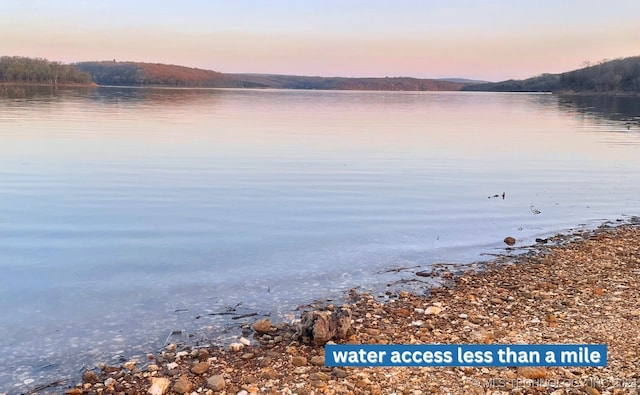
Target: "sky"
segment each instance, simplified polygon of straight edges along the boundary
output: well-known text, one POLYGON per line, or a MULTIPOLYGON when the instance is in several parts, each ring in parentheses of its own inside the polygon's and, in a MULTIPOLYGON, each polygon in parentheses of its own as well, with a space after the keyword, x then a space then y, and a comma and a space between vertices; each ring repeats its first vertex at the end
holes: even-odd
POLYGON ((259 73, 359 77, 407 76, 421 78, 443 78, 454 77, 495 81, 568 71, 600 60, 640 55, 640 1, 636 0, 420 0, 227 0, 0 0, 0 55, 39 57, 66 63, 96 60, 136 61, 175 64, 232 73, 259 73))

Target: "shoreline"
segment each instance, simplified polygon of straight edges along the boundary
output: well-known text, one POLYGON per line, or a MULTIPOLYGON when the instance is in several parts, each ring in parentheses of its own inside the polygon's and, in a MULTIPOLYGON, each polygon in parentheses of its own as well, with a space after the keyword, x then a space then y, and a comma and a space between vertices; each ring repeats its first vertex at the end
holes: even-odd
MULTIPOLYGON (((463 274, 442 273, 443 285, 432 289, 428 295, 417 295, 404 291, 389 295, 389 301, 381 302, 368 293, 351 292, 347 308, 351 310, 353 323, 346 338, 335 342, 361 344, 422 344, 607 343, 609 355, 607 368, 444 368, 440 367, 346 368, 324 367, 323 346, 305 342, 290 323, 263 323, 257 332, 245 327, 244 336, 228 347, 181 347, 170 343, 160 352, 116 366, 102 365, 77 377, 35 387, 26 393, 109 394, 128 394, 147 393, 154 383, 167 382, 166 393, 241 394, 274 393, 306 394, 335 393, 374 394, 482 394, 487 393, 556 394, 625 394, 640 387, 640 352, 636 346, 640 340, 640 288, 636 280, 640 272, 640 225, 634 217, 630 222, 614 226, 606 225, 574 235, 559 236, 556 243, 521 255, 506 256, 489 261, 478 270, 466 270, 463 274)), ((335 311, 338 306, 326 306, 335 311)))

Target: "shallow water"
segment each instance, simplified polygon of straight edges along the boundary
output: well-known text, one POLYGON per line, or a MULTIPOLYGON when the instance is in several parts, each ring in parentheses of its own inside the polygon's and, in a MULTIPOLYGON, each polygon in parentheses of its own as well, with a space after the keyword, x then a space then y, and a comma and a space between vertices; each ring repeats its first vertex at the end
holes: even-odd
POLYGON ((638 214, 640 175, 640 98, 557 97, 552 95, 450 92, 352 92, 252 90, 201 90, 113 88, 42 90, 0 88, 0 334, 0 391, 19 391, 73 374, 97 361, 115 361, 158 349, 173 330, 185 330, 203 343, 238 334, 238 323, 216 314, 239 304, 238 313, 255 312, 284 320, 297 305, 321 297, 337 297, 352 286, 383 287, 391 278, 379 273, 394 267, 427 267, 436 262, 473 262, 504 251, 504 236, 515 236, 521 246, 571 227, 592 227, 604 221, 638 214))

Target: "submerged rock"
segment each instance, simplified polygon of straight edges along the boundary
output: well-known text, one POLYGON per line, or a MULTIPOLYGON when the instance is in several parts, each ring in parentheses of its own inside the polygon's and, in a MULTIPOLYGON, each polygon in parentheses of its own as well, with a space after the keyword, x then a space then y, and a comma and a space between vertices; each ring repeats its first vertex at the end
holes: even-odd
POLYGON ((516 243, 516 239, 513 237, 509 236, 504 239, 504 243, 505 243, 510 246, 512 246, 516 243))

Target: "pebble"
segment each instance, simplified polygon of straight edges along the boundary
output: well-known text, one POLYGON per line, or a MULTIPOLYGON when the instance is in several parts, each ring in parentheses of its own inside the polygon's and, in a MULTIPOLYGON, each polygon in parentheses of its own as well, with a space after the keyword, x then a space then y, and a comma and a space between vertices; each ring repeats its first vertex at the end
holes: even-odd
POLYGON ((123 364, 123 368, 127 369, 131 371, 135 370, 136 361, 129 361, 123 364))
POLYGON ((426 311, 425 309, 425 314, 430 315, 435 315, 439 314, 442 310, 442 308, 434 305, 427 307, 426 311))
POLYGON ((538 379, 545 378, 547 374, 547 372, 545 368, 539 367, 518 367, 516 370, 519 375, 529 379, 538 379))
POLYGON ((309 378, 310 380, 319 381, 328 381, 330 378, 330 376, 325 373, 321 372, 318 372, 310 374, 309 378))
POLYGON ((292 364, 295 366, 303 366, 307 365, 307 360, 305 357, 301 356, 294 356, 292 359, 292 364))
POLYGON ((324 366, 325 364, 325 357, 323 356, 315 356, 310 359, 310 364, 316 366, 324 366))
POLYGON ((179 365, 175 362, 171 362, 166 365, 168 370, 172 370, 177 369, 179 365))
POLYGON ((150 395, 165 395, 169 387, 170 383, 169 379, 165 378, 152 378, 151 381, 151 385, 147 393, 150 395))
POLYGON ((333 372, 337 378, 345 378, 349 375, 348 374, 344 369, 339 368, 335 368, 333 371, 333 372))
POLYGON ((585 393, 588 395, 600 395, 600 393, 597 389, 593 387, 588 386, 584 388, 585 393))
POLYGON ((177 380, 173 386, 173 391, 179 394, 183 394, 187 393, 191 391, 193 387, 193 385, 186 377, 182 376, 177 380))
POLYGON ((210 366, 210 362, 199 362, 192 366, 193 367, 189 370, 193 373, 196 374, 202 374, 206 372, 210 366))

